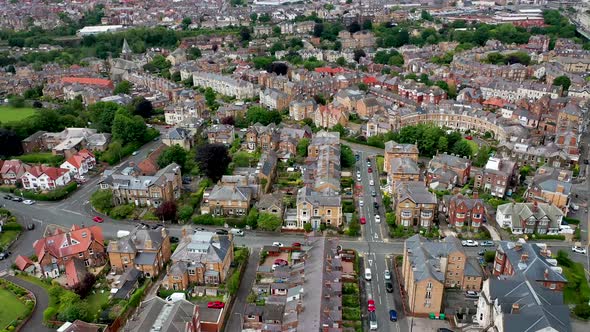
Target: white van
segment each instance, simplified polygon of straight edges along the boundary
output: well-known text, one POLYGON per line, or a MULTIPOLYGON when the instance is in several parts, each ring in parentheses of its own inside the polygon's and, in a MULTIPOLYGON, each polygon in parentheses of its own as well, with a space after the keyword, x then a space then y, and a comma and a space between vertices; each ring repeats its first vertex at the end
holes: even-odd
POLYGON ((236 236, 244 236, 244 231, 240 229, 234 228, 230 230, 230 233, 236 236))
POLYGON ((365 272, 364 276, 367 281, 371 281, 372 277, 372 276, 370 268, 366 268, 365 271, 365 272))
POLYGON ((181 292, 175 292, 177 293, 173 293, 166 298, 166 301, 174 303, 181 300, 186 300, 186 294, 181 292))

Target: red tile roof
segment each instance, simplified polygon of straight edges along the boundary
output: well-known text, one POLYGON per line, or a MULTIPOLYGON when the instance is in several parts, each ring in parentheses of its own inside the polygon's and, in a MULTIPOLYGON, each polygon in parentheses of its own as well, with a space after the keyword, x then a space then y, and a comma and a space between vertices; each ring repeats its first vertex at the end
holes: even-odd
POLYGON ((498 107, 502 107, 508 103, 508 102, 500 98, 494 97, 484 101, 483 104, 486 105, 498 107))
POLYGON ((39 261, 41 261, 46 253, 48 253, 54 257, 61 258, 82 253, 87 251, 93 241, 97 242, 102 246, 104 246, 104 239, 101 228, 97 226, 94 226, 82 228, 77 225, 73 225, 71 229, 67 232, 59 230, 53 235, 45 237, 34 242, 33 245, 34 249, 39 261), (63 247, 61 245, 67 242, 69 244, 63 247))
POLYGON ((340 67, 338 67, 334 68, 330 67, 319 67, 314 70, 319 73, 325 73, 334 74, 343 73, 347 71, 344 68, 340 67))
POLYGON ((56 180, 65 174, 69 172, 69 170, 67 169, 62 168, 50 167, 42 165, 32 166, 28 171, 29 173, 37 178, 38 178, 44 174, 46 174, 50 179, 55 180, 56 180))
POLYGON ((96 78, 82 77, 62 77, 62 83, 75 83, 89 85, 95 85, 107 88, 113 88, 114 86, 112 81, 107 79, 96 78))
POLYGON ((19 160, 5 160, 1 168, 0 172, 1 174, 5 174, 11 171, 15 173, 16 174, 18 174, 22 167, 26 168, 26 164, 19 160))
POLYGON ((84 159, 83 157, 77 154, 75 155, 73 155, 65 161, 67 162, 73 166, 78 169, 80 168, 84 159))
POLYGON ((73 259, 67 261, 65 265, 65 269, 67 281, 68 286, 73 287, 81 281, 81 277, 85 275, 87 271, 85 269, 84 263, 75 258, 71 258, 73 259))
POLYGON ((34 265, 34 262, 27 257, 26 256, 18 255, 15 260, 15 264, 19 270, 23 271, 30 266, 34 265))
POLYGON ((371 76, 368 76, 363 78, 363 83, 370 85, 370 84, 374 84, 378 83, 377 79, 375 77, 371 76))

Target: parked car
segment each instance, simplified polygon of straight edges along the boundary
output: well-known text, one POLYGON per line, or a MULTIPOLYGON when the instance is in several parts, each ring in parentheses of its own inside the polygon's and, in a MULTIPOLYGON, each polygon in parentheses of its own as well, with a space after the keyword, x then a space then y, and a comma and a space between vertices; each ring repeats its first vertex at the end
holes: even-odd
POLYGON ((465 293, 465 297, 474 298, 478 298, 479 296, 479 292, 473 291, 466 291, 465 293))
POLYGON ((396 322, 397 320, 397 314, 396 310, 393 310, 393 309, 389 311, 389 317, 390 321, 396 322))
POLYGON ((236 236, 243 236, 245 235, 243 230, 235 228, 234 228, 230 230, 230 233, 236 236))
POLYGON ((385 283, 386 290, 388 293, 392 293, 393 291, 393 284, 389 281, 385 283))
POLYGON ((389 270, 385 270, 384 272, 384 276, 385 280, 391 280, 391 274, 389 270))
POLYGON ((373 205, 375 209, 379 209, 379 204, 377 202, 373 202, 373 205))
POLYGON ((374 180, 372 179, 369 180, 369 185, 372 186, 374 185, 374 180))
POLYGON ((93 221, 97 223, 101 223, 105 220, 103 218, 99 216, 96 216, 92 218, 93 221))
POLYGON ((224 229, 217 229, 216 232, 217 235, 228 235, 228 231, 224 229))
POLYGON ((476 247, 478 246, 478 242, 473 240, 463 240, 462 242, 462 246, 472 247, 476 247))
POLYGON ((194 233, 202 231, 205 231, 206 229, 202 227, 197 227, 196 229, 195 227, 194 233))
POLYGON ((485 240, 487 241, 483 241, 478 245, 483 246, 494 246, 494 242, 493 241, 485 240))
POLYGON ((288 261, 285 260, 280 258, 276 258, 278 259, 275 259, 274 264, 281 266, 288 266, 288 261))
POLYGON ((182 292, 175 292, 177 293, 173 293, 166 298, 167 303, 168 302, 173 302, 171 303, 177 302, 181 300, 186 300, 186 294, 182 292))
POLYGON ((16 196, 12 198, 12 201, 18 202, 22 202, 24 199, 20 197, 16 196))
POLYGON ((483 249, 484 250, 480 250, 478 253, 479 256, 484 256, 487 250, 483 249))
POLYGON ((285 247, 283 246, 285 245, 280 242, 273 242, 272 246, 281 247, 285 247))
POLYGON ((439 328, 438 327, 437 332, 454 332, 454 331, 447 328, 439 328))
POLYGON ((365 223, 366 225, 366 218, 365 217, 361 217, 360 220, 360 224, 364 225, 365 223))
POLYGON ((208 302, 207 307, 209 308, 216 309, 220 309, 224 308, 225 305, 224 302, 218 301, 214 301, 212 302, 208 302))
POLYGON ((23 204, 30 205, 32 205, 36 202, 33 200, 25 200, 24 199, 23 204))
POLYGON ((372 173, 372 171, 373 171, 371 167, 368 167, 368 173, 372 173))
POLYGON ((7 194, 6 196, 5 194, 3 198, 8 200, 12 200, 14 198, 12 196, 7 194))
POLYGON ((376 311, 375 302, 375 301, 371 299, 369 300, 368 301, 368 311, 371 312, 376 311))
POLYGON ((586 255, 587 253, 586 247, 578 246, 577 245, 572 247, 572 252, 573 252, 586 255))
POLYGON ((370 268, 366 268, 365 271, 364 276, 366 281, 371 281, 372 277, 371 271, 370 268))
POLYGON ((173 236, 170 237, 170 242, 173 243, 177 243, 181 240, 177 237, 173 236))
POLYGON ((374 190, 372 190, 371 195, 372 197, 376 197, 376 191, 374 190))
POLYGON ((140 153, 138 152, 140 151, 135 151, 131 154, 134 156, 140 153))
POLYGON ((381 221, 380 215, 376 214, 378 215, 375 215, 375 221, 376 223, 380 223, 381 221))
POLYGON ((465 139, 469 140, 473 140, 473 137, 469 135, 464 137, 466 138, 465 139))
POLYGON ((364 202, 361 198, 359 201, 359 206, 362 207, 364 206, 364 202))
POLYGON ((302 245, 302 244, 298 242, 293 242, 295 243, 292 243, 291 247, 301 247, 302 245))
POLYGON ((35 225, 34 223, 30 223, 27 225, 27 229, 29 230, 33 230, 35 229, 35 225))
POLYGON ((357 162, 358 160, 359 162, 360 158, 359 154, 355 154, 355 158, 357 162))

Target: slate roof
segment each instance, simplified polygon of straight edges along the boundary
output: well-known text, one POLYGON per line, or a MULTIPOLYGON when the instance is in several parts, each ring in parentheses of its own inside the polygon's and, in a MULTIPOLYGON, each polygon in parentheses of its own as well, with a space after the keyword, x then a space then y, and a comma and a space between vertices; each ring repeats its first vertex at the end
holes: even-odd
POLYGON ((498 247, 498 251, 505 254, 509 262, 514 268, 516 279, 520 275, 535 281, 544 281, 567 282, 567 279, 561 274, 553 270, 553 261, 549 260, 552 259, 541 254, 541 248, 536 244, 521 242, 517 243, 506 241, 501 241, 498 247), (522 260, 523 254, 527 255, 526 261, 522 260), (546 279, 545 276, 546 272, 548 273, 546 279))
POLYGON ((460 242, 455 236, 448 236, 440 242, 433 242, 417 234, 405 240, 405 247, 412 252, 407 255, 414 272, 414 277, 415 281, 419 281, 430 278, 437 280, 444 284, 444 274, 441 269, 440 257, 448 257, 449 254, 455 252, 464 252, 460 242))
POLYGON ((154 331, 155 326, 161 328, 156 331, 177 332, 185 332, 186 323, 192 320, 193 315, 196 305, 188 301, 183 299, 173 303, 169 303, 162 299, 156 296, 141 303, 137 311, 139 314, 137 318, 128 321, 127 328, 129 328, 129 332, 143 332, 154 331))
POLYGON ((513 227, 522 228, 522 221, 526 220, 531 217, 537 220, 540 220, 545 217, 549 219, 549 227, 554 228, 558 227, 560 224, 560 217, 563 217, 563 212, 554 205, 545 203, 533 203, 508 203, 498 206, 497 211, 505 216, 510 216, 513 227))
POLYGON ((392 173, 415 174, 420 174, 420 170, 418 165, 413 159, 409 158, 390 158, 390 170, 387 170, 392 173))
POLYGON ((150 250, 155 250, 161 246, 164 240, 162 232, 162 228, 152 229, 141 225, 138 226, 127 236, 110 241, 108 247, 107 251, 110 252, 133 253, 147 249, 150 250), (146 248, 146 241, 151 240, 151 248, 146 248))
POLYGON ((397 202, 401 202, 404 200, 408 199, 417 204, 436 204, 437 200, 436 195, 428 191, 424 183, 420 181, 406 181, 401 183, 396 187, 397 197, 398 197, 397 202))

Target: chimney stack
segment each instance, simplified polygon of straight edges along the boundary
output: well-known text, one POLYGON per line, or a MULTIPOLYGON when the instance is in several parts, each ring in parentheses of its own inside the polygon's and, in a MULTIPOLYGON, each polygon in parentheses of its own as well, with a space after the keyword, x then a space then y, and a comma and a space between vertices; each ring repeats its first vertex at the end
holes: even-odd
POLYGON ((538 202, 536 201, 534 201, 533 206, 533 212, 537 212, 538 210, 538 202))
POLYGON ((513 314, 517 314, 519 313, 520 305, 518 303, 514 303, 513 302, 512 307, 511 313, 513 314))
POLYGON ((472 196, 473 199, 478 199, 479 197, 478 191, 473 191, 472 196))
POLYGON ((528 255, 527 253, 523 253, 521 256, 521 262, 525 263, 525 261, 526 263, 528 259, 528 255))

